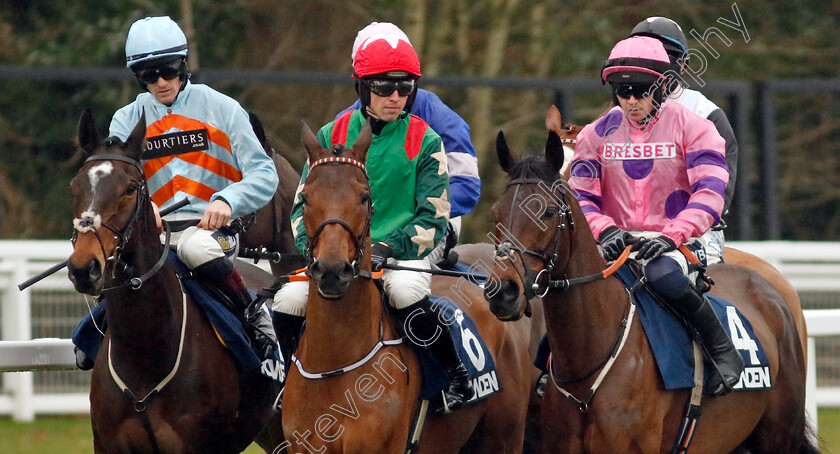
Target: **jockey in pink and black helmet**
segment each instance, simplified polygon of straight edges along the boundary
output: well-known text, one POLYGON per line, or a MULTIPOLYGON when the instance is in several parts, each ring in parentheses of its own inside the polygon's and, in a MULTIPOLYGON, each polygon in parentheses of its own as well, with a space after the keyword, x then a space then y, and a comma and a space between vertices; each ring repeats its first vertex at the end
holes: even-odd
POLYGON ((610 83, 613 89, 613 100, 618 104, 616 96, 619 90, 630 88, 649 87, 654 95, 654 110, 651 115, 655 114, 668 93, 667 88, 672 81, 673 67, 663 46, 659 40, 649 37, 635 36, 623 40, 617 43, 604 63, 601 74, 602 83, 610 83))
POLYGON ((404 111, 409 112, 417 94, 417 81, 421 76, 420 62, 416 52, 408 40, 397 34, 375 34, 356 44, 358 48, 354 55, 353 66, 356 90, 359 96, 364 112, 370 104, 370 97, 371 89, 376 90, 376 81, 384 80, 403 81, 401 90, 411 90, 404 111))

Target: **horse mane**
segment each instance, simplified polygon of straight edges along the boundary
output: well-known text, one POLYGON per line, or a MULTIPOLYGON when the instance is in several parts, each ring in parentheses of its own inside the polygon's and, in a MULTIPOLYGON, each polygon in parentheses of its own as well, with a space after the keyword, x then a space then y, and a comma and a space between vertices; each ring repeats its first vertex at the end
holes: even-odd
POLYGON ((513 180, 527 178, 538 178, 548 183, 552 183, 559 177, 550 167, 542 156, 530 156, 519 161, 514 164, 509 173, 510 179, 513 180))

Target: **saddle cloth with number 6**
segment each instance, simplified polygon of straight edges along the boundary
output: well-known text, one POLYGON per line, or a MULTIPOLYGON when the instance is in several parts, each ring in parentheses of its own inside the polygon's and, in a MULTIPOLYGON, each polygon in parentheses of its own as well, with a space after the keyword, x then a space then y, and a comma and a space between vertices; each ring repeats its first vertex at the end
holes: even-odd
MULTIPOLYGON (((474 322, 465 312, 448 299, 432 296, 431 300, 436 311, 441 310, 440 319, 451 323, 449 327, 449 331, 462 362, 466 368, 475 390, 474 396, 468 403, 483 399, 502 390, 497 376, 495 363, 474 322)), ((420 395, 420 399, 429 399, 432 410, 442 404, 442 395, 444 390, 448 388, 448 379, 440 366, 425 348, 416 349, 423 373, 423 383, 420 395)))

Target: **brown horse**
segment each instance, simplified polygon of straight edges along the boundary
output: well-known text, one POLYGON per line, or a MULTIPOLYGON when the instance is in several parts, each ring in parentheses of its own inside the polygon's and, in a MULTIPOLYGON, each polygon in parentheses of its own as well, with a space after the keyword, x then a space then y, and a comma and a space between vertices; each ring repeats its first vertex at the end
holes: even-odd
MULTIPOLYGON (((564 159, 558 135, 550 131, 544 159, 533 157, 520 161, 501 138, 497 143, 499 162, 511 179, 504 193, 492 209, 497 225, 505 228, 512 254, 498 257, 493 272, 502 282, 497 291, 485 294, 495 314, 503 319, 517 319, 524 311, 524 295, 533 280, 543 292, 547 283, 558 284, 568 279, 574 283, 547 292, 543 298, 549 343, 552 349, 551 374, 543 406, 543 452, 590 453, 594 452, 651 453, 671 451, 691 392, 687 389, 666 390, 639 318, 630 319, 633 306, 622 283, 614 277, 603 278, 604 264, 578 202, 559 173, 564 159), (522 203, 536 198, 542 203, 522 203)), ((755 453, 818 452, 809 439, 804 407, 805 393, 805 362, 796 326, 784 299, 769 282, 753 271, 739 265, 721 264, 708 270, 716 283, 711 292, 732 302, 750 321, 769 359, 772 388, 731 394, 705 400, 690 452, 696 453, 720 453, 744 450, 755 453)))
POLYGON ((291 229, 289 217, 293 199, 300 176, 281 153, 276 150, 265 133, 264 128, 259 118, 255 114, 249 113, 250 121, 257 137, 267 155, 274 161, 279 179, 279 183, 274 196, 270 202, 255 213, 252 220, 245 231, 240 234, 240 247, 281 253, 281 261, 270 261, 272 272, 275 276, 285 275, 305 266, 305 261, 298 253, 294 243, 294 236, 291 229))
MULTIPOLYGON (((784 298, 796 323, 803 350, 807 358, 807 329, 800 299, 793 286, 780 271, 764 260, 752 254, 730 247, 725 247, 723 257, 725 262, 744 266, 757 272, 774 286, 784 298)), ((576 145, 576 138, 582 127, 575 125, 563 124, 560 112, 555 106, 551 106, 545 121, 547 130, 556 132, 561 138, 564 146, 564 165, 561 173, 564 179, 568 180, 571 157, 570 151, 573 152, 576 145)))
POLYGON ((106 317, 108 327, 93 370, 90 396, 94 449, 98 453, 152 452, 161 453, 234 453, 243 451, 256 436, 271 415, 271 405, 276 389, 266 378, 241 376, 234 359, 219 341, 206 316, 183 291, 173 268, 166 260, 167 249, 161 244, 143 171, 139 161, 145 142, 145 117, 141 118, 125 143, 110 139, 100 142, 90 109, 81 115, 78 142, 88 158, 71 183, 75 232, 74 250, 68 261, 70 277, 78 292, 108 297, 106 317))
MULTIPOLYGON (((413 421, 417 413, 421 375, 415 351, 407 342, 394 345, 381 343, 399 339, 398 329, 383 309, 378 288, 363 270, 370 270, 370 233, 371 201, 369 185, 363 165, 372 136, 367 125, 352 147, 340 149, 339 153, 322 148, 308 127, 304 128, 302 141, 312 164, 303 192, 306 202, 304 220, 318 271, 310 282, 306 327, 296 353, 300 363, 290 371, 284 392, 283 430, 289 435, 288 447, 304 444, 312 452, 391 453, 405 452, 413 421), (332 371, 349 365, 344 373, 328 373, 320 379, 304 378, 301 367, 310 373, 332 371), (362 272, 354 273, 354 260, 362 272), (320 165, 322 158, 335 158, 320 165)), ((503 324, 493 317, 481 300, 481 288, 452 278, 434 278, 432 292, 461 304, 461 309, 472 317, 496 362, 499 383, 504 391, 470 404, 449 415, 429 416, 425 423, 418 450, 423 453, 486 452, 517 452, 521 450, 529 383, 526 323, 503 324)))

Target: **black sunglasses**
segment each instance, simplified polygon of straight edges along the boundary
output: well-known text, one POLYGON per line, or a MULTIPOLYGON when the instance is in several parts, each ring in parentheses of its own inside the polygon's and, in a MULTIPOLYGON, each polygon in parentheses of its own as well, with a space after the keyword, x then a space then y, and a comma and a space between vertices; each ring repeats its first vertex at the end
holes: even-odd
POLYGON ((372 93, 382 97, 389 97, 394 91, 398 92, 399 96, 404 97, 410 95, 414 89, 416 84, 416 81, 412 79, 405 80, 385 79, 371 79, 367 80, 363 79, 370 89, 372 93))
POLYGON ((146 85, 156 83, 160 77, 166 80, 172 80, 181 75, 182 60, 175 60, 175 61, 156 67, 140 69, 135 71, 136 78, 141 84, 146 85))
POLYGON ((617 96, 623 99, 629 99, 632 95, 637 99, 642 99, 653 94, 653 84, 616 84, 614 87, 614 91, 617 96))

